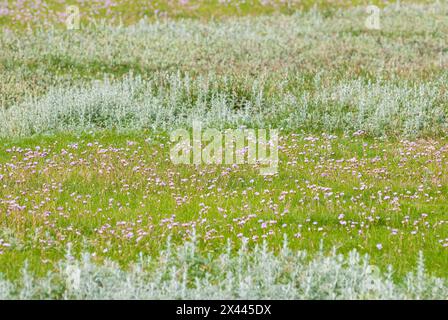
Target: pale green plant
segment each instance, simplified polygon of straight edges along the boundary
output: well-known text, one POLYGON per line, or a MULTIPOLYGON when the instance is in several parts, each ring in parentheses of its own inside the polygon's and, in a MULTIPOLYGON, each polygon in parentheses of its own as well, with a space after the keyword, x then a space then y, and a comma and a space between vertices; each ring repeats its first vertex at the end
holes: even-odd
POLYGON ((442 3, 430 5, 387 6, 381 13, 381 30, 366 30, 364 24, 366 14, 363 7, 338 11, 326 16, 315 10, 291 15, 233 18, 222 21, 162 20, 153 22, 145 21, 126 27, 108 26, 83 28, 79 30, 43 29, 24 33, 8 31, 0 34, 1 88, 0 135, 5 137, 59 131, 85 131, 101 128, 134 129, 145 128, 167 130, 190 124, 193 118, 215 125, 230 126, 241 125, 282 127, 289 129, 351 131, 363 130, 374 135, 402 135, 409 136, 440 135, 446 133, 447 89, 445 36, 448 30, 448 5, 442 3), (111 80, 103 81, 105 73, 111 80))
POLYGON ((272 253, 265 244, 249 250, 244 244, 233 254, 231 246, 218 257, 206 256, 196 249, 195 242, 187 242, 182 246, 173 248, 169 245, 155 258, 140 256, 139 260, 127 269, 123 269, 110 260, 100 265, 93 262, 90 254, 84 253, 79 260, 69 256, 59 264, 57 271, 41 278, 31 275, 25 267, 19 280, 12 282, 0 277, 0 299, 194 299, 446 299, 448 295, 448 287, 445 280, 428 275, 425 271, 423 257, 420 257, 416 273, 411 273, 402 281, 393 279, 391 267, 384 273, 369 263, 369 258, 353 251, 346 256, 333 251, 326 255, 322 250, 317 255, 310 257, 303 251, 296 252, 289 249, 286 240, 280 253, 272 253))
POLYGON ((262 80, 252 82, 250 91, 243 100, 231 93, 234 84, 223 81, 220 87, 210 84, 210 78, 194 79, 189 75, 165 74, 166 87, 159 87, 156 81, 144 80, 139 76, 129 76, 121 80, 105 80, 71 88, 61 87, 51 89, 45 96, 0 111, 0 135, 6 137, 65 131, 87 131, 97 129, 146 129, 169 131, 184 126, 190 126, 194 120, 200 120, 203 124, 217 127, 246 125, 251 127, 274 126, 290 130, 304 129, 351 132, 361 130, 374 135, 395 134, 409 136, 445 133, 447 128, 447 110, 448 92, 442 88, 447 80, 446 76, 418 85, 412 85, 405 82, 397 83, 384 82, 368 83, 358 80, 336 82, 329 87, 316 82, 314 91, 305 90, 289 91, 283 88, 271 95, 264 94, 270 84, 262 80))

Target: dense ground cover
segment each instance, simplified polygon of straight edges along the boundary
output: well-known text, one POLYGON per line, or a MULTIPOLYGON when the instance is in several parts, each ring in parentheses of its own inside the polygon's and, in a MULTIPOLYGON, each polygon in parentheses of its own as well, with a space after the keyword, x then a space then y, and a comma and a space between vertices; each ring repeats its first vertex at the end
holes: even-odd
POLYGON ((34 269, 46 271, 64 255, 69 242, 73 252, 87 251, 94 253, 99 260, 109 257, 125 264, 133 260, 142 252, 154 255, 163 248, 169 235, 174 244, 182 244, 196 234, 199 248, 217 255, 230 239, 235 244, 246 238, 250 245, 266 242, 275 250, 287 234, 290 247, 316 252, 322 244, 327 250, 336 247, 343 253, 355 248, 371 255, 373 262, 385 269, 391 263, 400 274, 413 270, 420 250, 429 262, 428 269, 438 275, 446 275, 448 236, 448 227, 445 213, 447 200, 447 163, 448 146, 445 140, 398 141, 388 142, 363 138, 359 136, 341 137, 330 135, 307 136, 291 134, 280 141, 280 164, 278 176, 264 177, 251 165, 194 166, 172 164, 169 158, 170 142, 162 136, 157 138, 141 133, 128 135, 56 136, 47 141, 34 139, 24 144, 8 143, 1 148, 4 153, 0 174, 2 186, 0 207, 4 215, 1 222, 3 247, 0 257, 3 273, 18 273, 25 259, 33 261, 34 269))
POLYGON ((200 115, 202 121, 218 126, 243 124, 329 132, 363 130, 374 135, 437 136, 446 133, 446 67, 448 62, 445 42, 447 29, 446 5, 389 7, 381 13, 381 30, 368 30, 365 26, 366 13, 363 8, 339 11, 327 17, 316 11, 279 16, 233 19, 217 22, 205 22, 186 20, 143 23, 126 28, 103 27, 74 30, 57 29, 52 31, 33 30, 29 33, 3 32, 1 36, 1 89, 3 111, 0 115, 2 136, 23 135, 70 129, 82 130, 98 127, 170 129, 174 125, 189 125, 193 116, 200 115))
MULTIPOLYGON (((344 9, 358 5, 376 5, 382 7, 395 2, 387 0, 340 0, 336 1, 326 0, 189 0, 149 0, 95 0, 91 1, 77 0, 48 1, 36 0, 21 0, 17 1, 3 0, 0 6, 0 23, 8 24, 10 28, 19 28, 61 25, 65 23, 68 12, 65 8, 69 5, 74 5, 79 8, 81 21, 85 23, 116 23, 133 24, 144 18, 153 19, 172 19, 187 18, 205 20, 224 18, 232 16, 253 16, 271 14, 290 14, 299 10, 304 11, 316 8, 325 12, 337 9, 344 9)), ((419 0, 415 1, 401 0, 401 3, 431 3, 431 0, 419 0)))
POLYGON ((50 0, 46 10, 25 1, 22 6, 34 14, 13 24, 21 10, 1 11, 0 60, 0 257, 0 297, 163 297, 182 290, 178 297, 209 297, 211 292, 228 297, 343 298, 447 298, 446 281, 429 277, 426 273, 446 280, 448 267, 447 164, 447 56, 448 6, 444 4, 381 5, 380 30, 367 30, 365 7, 343 7, 348 3, 323 1, 311 10, 311 1, 257 2, 256 7, 245 4, 189 1, 159 3, 159 7, 141 10, 122 1, 115 6, 101 2, 78 2, 82 15, 82 29, 68 31, 53 13, 67 4, 50 0), (278 175, 261 177, 255 165, 174 165, 170 160, 170 131, 191 126, 193 119, 218 129, 243 127, 280 129, 279 166, 278 175), (162 256, 168 242, 187 256, 168 258, 162 256), (243 243, 253 258, 242 263, 237 250, 243 243), (86 14, 107 19, 104 24, 89 24, 86 14), (279 265, 283 267, 263 279, 263 270, 270 270, 279 265), (126 25, 117 26, 117 12, 122 12, 126 25), (160 15, 139 21, 146 11, 160 15), (355 257, 369 253, 369 262, 355 257), (106 6, 89 12, 91 5, 106 6), (334 249, 345 257, 329 254, 334 249), (153 257, 153 262, 138 262, 153 257), (43 279, 33 283, 35 275, 43 279))

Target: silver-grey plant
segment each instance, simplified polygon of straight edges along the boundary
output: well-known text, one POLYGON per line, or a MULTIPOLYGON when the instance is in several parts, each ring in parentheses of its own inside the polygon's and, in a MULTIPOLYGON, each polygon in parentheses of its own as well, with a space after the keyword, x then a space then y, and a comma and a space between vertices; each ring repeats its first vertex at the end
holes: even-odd
POLYGON ((446 88, 448 77, 446 61, 446 37, 448 26, 446 3, 428 5, 402 5, 398 11, 394 5, 381 10, 381 30, 366 30, 364 24, 366 16, 364 8, 352 8, 325 16, 315 10, 292 15, 234 18, 222 21, 201 22, 193 20, 142 22, 128 27, 88 27, 78 30, 35 30, 26 33, 4 32, 0 34, 0 65, 4 66, 0 75, 0 136, 22 136, 60 131, 86 131, 107 128, 139 130, 144 128, 165 130, 187 125, 195 118, 212 127, 244 125, 282 128, 291 130, 362 131, 374 135, 414 136, 441 135, 447 132, 448 94, 446 88), (114 75, 115 79, 102 81, 103 74, 114 75))
POLYGON ((243 244, 235 254, 230 247, 217 257, 201 254, 193 241, 174 248, 168 243, 166 248, 155 258, 140 256, 139 260, 127 269, 122 269, 114 262, 108 261, 100 265, 92 262, 90 254, 84 253, 81 259, 74 259, 69 253, 66 259, 60 262, 57 271, 40 278, 33 276, 24 267, 21 278, 14 283, 0 277, 0 299, 206 299, 444 299, 448 298, 448 287, 446 281, 426 274, 423 259, 421 255, 415 273, 411 273, 401 280, 394 280, 392 268, 382 273, 377 267, 370 264, 368 255, 362 256, 354 250, 347 255, 338 254, 334 250, 326 254, 321 250, 316 256, 308 257, 306 252, 289 250, 286 239, 280 253, 275 253, 263 245, 250 249, 243 244))

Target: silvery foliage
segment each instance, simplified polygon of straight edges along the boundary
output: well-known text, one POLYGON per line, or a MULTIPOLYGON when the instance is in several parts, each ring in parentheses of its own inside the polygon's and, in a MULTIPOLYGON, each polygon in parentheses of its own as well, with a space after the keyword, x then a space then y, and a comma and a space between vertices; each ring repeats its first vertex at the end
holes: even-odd
POLYGON ((377 33, 364 30, 365 11, 361 8, 340 11, 326 17, 316 11, 288 16, 235 18, 224 21, 206 23, 193 20, 142 22, 128 27, 107 26, 77 30, 35 30, 28 34, 5 32, 0 35, 2 58, 9 66, 0 78, 5 87, 5 101, 0 113, 0 136, 21 136, 59 131, 84 131, 108 128, 139 130, 144 129, 170 130, 189 125, 193 118, 213 127, 243 125, 312 130, 319 129, 349 132, 363 130, 373 135, 397 135, 414 136, 445 133, 447 128, 447 84, 445 38, 448 27, 446 16, 448 8, 444 3, 424 6, 402 5, 398 11, 393 5, 381 12, 381 29, 377 33), (97 81, 77 79, 67 81, 67 75, 61 76, 53 68, 71 68, 76 72, 76 65, 86 70, 100 66, 108 73, 115 73, 115 68, 135 70, 137 75, 128 74, 114 79, 103 79, 100 74, 97 81), (35 75, 44 83, 45 93, 18 99, 17 92, 29 92, 27 88, 17 88, 16 82, 35 75), (19 61, 37 61, 33 69, 19 61), (434 74, 422 75, 432 69, 434 74), (363 72, 370 76, 359 76, 363 72))
POLYGON ((322 251, 309 258, 305 252, 290 250, 285 239, 283 247, 279 253, 274 253, 264 244, 248 250, 244 243, 235 254, 230 245, 226 251, 217 257, 201 254, 193 241, 178 247, 172 247, 169 243, 159 256, 152 258, 141 256, 137 262, 126 269, 121 269, 115 262, 107 261, 102 264, 95 264, 88 253, 83 254, 81 259, 74 259, 69 253, 66 259, 60 262, 57 271, 40 278, 32 276, 24 266, 21 279, 13 283, 0 276, 0 299, 248 299, 446 299, 448 295, 448 287, 446 281, 426 274, 422 255, 415 271, 400 281, 394 280, 391 267, 385 273, 369 263, 369 257, 353 251, 344 256, 333 251, 327 255, 322 251))
POLYGON ((192 125, 193 120, 199 120, 205 125, 218 127, 244 125, 255 127, 263 127, 274 126, 289 130, 310 129, 341 130, 347 132, 362 130, 373 135, 402 134, 408 136, 446 132, 447 126, 447 111, 448 92, 443 89, 443 84, 447 83, 448 77, 443 77, 430 82, 414 85, 404 83, 396 84, 379 82, 366 84, 361 80, 342 81, 328 88, 317 88, 315 92, 302 91, 297 94, 286 92, 269 96, 265 95, 263 86, 255 81, 252 85, 251 92, 243 102, 239 101, 230 93, 221 92, 210 85, 210 79, 193 80, 188 76, 174 75, 166 75, 166 80, 169 84, 169 90, 158 88, 152 81, 144 80, 139 76, 129 76, 119 81, 104 81, 80 87, 62 88, 53 88, 44 96, 27 102, 19 106, 1 110, 0 115, 0 136, 24 136, 33 134, 63 131, 86 131, 98 129, 132 129, 173 130, 180 127, 192 125))

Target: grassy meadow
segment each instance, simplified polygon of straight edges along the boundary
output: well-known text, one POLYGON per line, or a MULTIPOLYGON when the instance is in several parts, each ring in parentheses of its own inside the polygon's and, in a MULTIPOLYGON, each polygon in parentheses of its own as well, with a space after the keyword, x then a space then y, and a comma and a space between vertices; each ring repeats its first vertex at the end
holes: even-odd
POLYGON ((448 94, 447 2, 439 1, 268 1, 35 1, 0 3, 0 233, 0 298, 148 299, 183 298, 388 299, 448 299, 448 142, 447 138, 448 94), (193 121, 201 121, 204 128, 254 128, 280 130, 278 174, 261 176, 258 165, 243 164, 201 165, 174 164, 170 159, 170 132, 180 128, 191 129, 193 121), (80 29, 67 30, 65 7, 76 4, 80 11, 80 29), (380 7, 380 29, 366 28, 366 5, 380 7))

